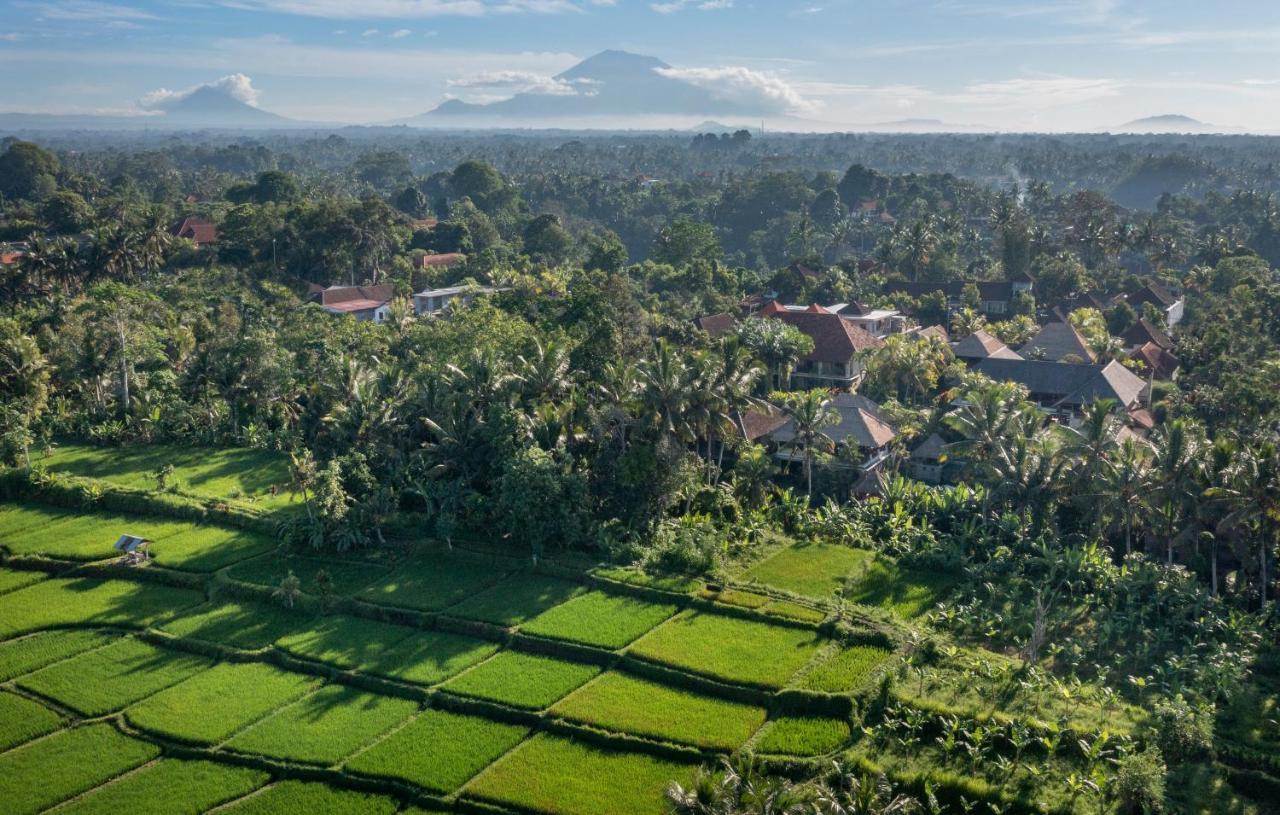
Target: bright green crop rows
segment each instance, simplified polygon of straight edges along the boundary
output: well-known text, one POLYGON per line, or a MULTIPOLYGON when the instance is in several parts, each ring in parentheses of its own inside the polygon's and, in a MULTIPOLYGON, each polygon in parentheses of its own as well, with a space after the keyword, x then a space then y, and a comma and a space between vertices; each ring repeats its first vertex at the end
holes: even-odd
POLYGON ((177 611, 203 601, 203 594, 191 590, 130 581, 89 578, 60 578, 47 580, 5 595, 0 595, 0 638, 65 625, 95 624, 143 628, 177 611))
POLYGON ((451 692, 534 710, 545 709, 599 673, 599 667, 514 651, 504 651, 450 681, 442 687, 451 692))
POLYGON ((37 633, 0 643, 0 683, 90 649, 104 645, 113 640, 114 635, 91 630, 57 630, 37 633))
POLYGON ((566 718, 611 730, 704 747, 731 751, 744 743, 765 720, 767 714, 763 708, 713 698, 623 674, 611 672, 603 675, 557 705, 552 711, 566 718))
POLYGON ((799 756, 818 756, 832 752, 844 746, 851 738, 850 724, 845 720, 820 717, 785 717, 772 722, 755 745, 759 753, 799 756))
POLYGON ((673 615, 677 607, 669 604, 656 604, 633 598, 595 591, 574 598, 543 613, 521 626, 521 631, 542 636, 573 641, 610 649, 622 648, 673 615))
POLYGON ((245 664, 223 663, 144 700, 126 711, 127 720, 136 727, 179 740, 200 744, 214 744, 224 740, 240 729, 299 697, 315 686, 319 681, 303 675, 287 673, 267 665, 254 663, 245 664))
POLYGON ((18 680, 18 686, 50 699, 86 717, 97 717, 118 710, 210 667, 212 662, 206 658, 159 648, 132 638, 125 638, 108 646, 83 654, 37 671, 18 680))
POLYGON ((483 621, 502 626, 514 626, 536 616, 584 591, 580 584, 538 574, 518 573, 448 609, 448 615, 483 621))
POLYGON ((467 787, 466 792, 484 800, 570 815, 653 815, 664 811, 663 793, 667 785, 674 780, 688 786, 694 768, 643 754, 618 752, 542 733, 525 742, 487 770, 467 787))
POLYGON ((437 611, 456 604, 496 583, 503 574, 494 567, 477 564, 458 559, 438 557, 403 565, 377 584, 361 591, 357 596, 371 602, 426 611, 437 611))
POLYGON ((335 685, 323 688, 242 732, 226 745, 237 751, 332 766, 411 716, 417 708, 417 704, 408 700, 366 693, 350 688, 335 685))
POLYGON ((726 681, 772 688, 782 687, 791 676, 808 662, 825 641, 812 630, 787 627, 689 610, 676 616, 636 642, 630 651, 646 658, 726 681))
POLYGON ((842 650, 826 661, 816 666, 801 677, 798 682, 799 686, 806 689, 831 693, 846 693, 859 687, 871 672, 891 656, 891 652, 880 647, 863 645, 855 645, 842 650))
POLYGON ((747 579, 755 579, 766 585, 818 599, 829 599, 833 593, 844 585, 845 578, 874 558, 873 552, 834 544, 818 543, 799 543, 783 549, 754 567, 743 576, 747 579))
POLYGON ((36 583, 43 579, 47 576, 40 572, 12 570, 13 569, 0 568, 0 595, 36 583))
POLYGON ((260 650, 284 636, 314 622, 308 615, 279 607, 253 603, 231 601, 210 605, 202 605, 157 626, 162 630, 178 636, 250 650, 260 650))
POLYGON ((253 584, 275 587, 291 572, 299 579, 302 591, 318 596, 322 594, 320 585, 316 578, 321 571, 330 577, 332 593, 340 595, 350 595, 372 583, 384 583, 392 573, 388 567, 369 562, 297 557, 284 558, 272 556, 266 556, 239 563, 229 570, 228 575, 234 579, 253 584))
POLYGON ((197 815, 213 807, 245 795, 260 787, 270 779, 266 772, 199 760, 182 760, 165 758, 86 795, 56 810, 57 815, 120 815, 197 815))
POLYGON ((157 756, 161 750, 154 745, 124 736, 108 724, 96 724, 63 731, 0 755, 0 797, 6 815, 23 815, 39 811, 87 790, 157 756))
POLYGON ((394 799, 384 796, 334 788, 320 783, 286 780, 273 785, 261 792, 247 797, 220 811, 226 815, 350 815, 390 815, 396 811, 399 805, 394 799))
POLYGON ((0 691, 0 752, 42 735, 50 733, 59 728, 63 721, 62 717, 55 712, 32 700, 6 691, 0 691))
POLYGON ((478 772, 520 742, 528 732, 527 728, 441 710, 426 710, 413 721, 347 763, 347 769, 360 774, 400 780, 439 792, 452 793, 478 772))

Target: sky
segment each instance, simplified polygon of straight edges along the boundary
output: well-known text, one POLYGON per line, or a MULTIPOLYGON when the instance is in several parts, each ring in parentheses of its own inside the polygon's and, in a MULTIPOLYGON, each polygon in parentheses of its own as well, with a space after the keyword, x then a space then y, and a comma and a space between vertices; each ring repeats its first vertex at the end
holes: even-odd
POLYGON ((1015 131, 1093 131, 1152 115, 1182 114, 1226 128, 1280 133, 1280 4, 1272 0, 1028 0, 510 0, 182 0, 166 3, 125 0, 0 0, 0 111, 143 115, 205 83, 272 112, 308 121, 380 123, 420 114, 453 97, 483 103, 519 92, 558 92, 553 75, 606 48, 657 56, 683 76, 758 106, 760 117, 831 130, 908 119, 929 119, 1015 131))

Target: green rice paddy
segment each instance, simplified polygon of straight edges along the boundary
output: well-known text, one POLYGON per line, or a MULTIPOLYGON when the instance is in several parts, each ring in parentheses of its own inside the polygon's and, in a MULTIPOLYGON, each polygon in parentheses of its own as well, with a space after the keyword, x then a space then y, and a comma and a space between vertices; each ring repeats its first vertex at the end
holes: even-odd
POLYGON ((820 599, 828 599, 844 585, 845 578, 864 566, 874 558, 874 552, 840 545, 820 543, 797 543, 781 550, 744 573, 743 578, 797 594, 820 599))
POLYGON ((59 714, 35 701, 11 692, 0 691, 0 752, 56 730, 61 726, 64 720, 59 714))
POLYGON ((805 673, 798 681, 799 687, 811 690, 832 693, 845 693, 856 689, 864 683, 868 676, 891 656, 891 652, 878 646, 854 645, 843 649, 805 673))
POLYGON ((413 721, 348 762, 345 768, 358 774, 404 781, 435 792, 449 793, 459 788, 478 772, 519 743, 529 731, 524 727, 441 710, 426 710, 413 721))
POLYGON ((554 658, 513 651, 504 651, 446 683, 444 689, 456 694, 478 698, 533 710, 545 709, 598 674, 601 669, 596 666, 558 660, 554 658))
POLYGON ((125 736, 108 724, 94 724, 61 731, 0 755, 0 797, 7 815, 24 815, 40 811, 88 790, 158 756, 160 747, 125 736))
POLYGON ((771 722, 755 745, 759 753, 795 756, 817 756, 827 754, 839 749, 848 743, 851 737, 850 725, 846 720, 821 717, 786 717, 771 722))
POLYGON ((626 596, 614 595, 594 591, 573 598, 544 612, 521 626, 521 632, 582 643, 612 650, 622 648, 670 617, 677 611, 675 605, 653 603, 626 596))
POLYGON ((165 758, 140 769, 56 809, 57 815, 117 815, 122 812, 131 815, 198 815, 211 808, 248 794, 269 781, 269 775, 262 771, 201 760, 182 760, 165 758))
POLYGON ((728 682, 771 688, 780 688, 825 645, 825 640, 811 629, 788 627, 716 614, 687 610, 657 628, 631 646, 630 653, 661 663, 728 682))

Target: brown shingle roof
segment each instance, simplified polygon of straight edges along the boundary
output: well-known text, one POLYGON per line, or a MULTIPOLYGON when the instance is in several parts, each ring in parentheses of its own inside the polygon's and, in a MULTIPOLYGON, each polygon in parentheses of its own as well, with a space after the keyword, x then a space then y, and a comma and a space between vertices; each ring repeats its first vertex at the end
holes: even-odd
POLYGON ((717 338, 733 329, 736 323, 734 316, 726 312, 700 317, 695 320, 695 325, 713 338, 717 338))
POLYGON ((1131 356, 1142 363, 1144 370, 1152 374, 1155 378, 1164 380, 1171 379, 1180 365, 1178 357, 1153 342, 1149 342, 1136 349, 1131 356))
POLYGON ((414 257, 412 261, 414 268, 428 268, 449 267, 463 262, 467 259, 464 253, 453 253, 428 254, 414 257))
POLYGON ((1074 356, 1085 362, 1093 362, 1096 358, 1083 336, 1068 321, 1046 323, 1037 334, 1019 350, 1023 358, 1039 358, 1055 361, 1061 361, 1067 357, 1074 356))
POLYGON ((835 314, 806 311, 794 312, 785 310, 773 311, 765 309, 761 313, 789 324, 811 337, 814 344, 813 351, 804 357, 805 360, 838 363, 846 363, 858 352, 883 345, 883 341, 861 328, 835 314))
POLYGON ((1003 359, 1022 359, 1022 357, 1010 349, 1000 340, 992 334, 984 329, 979 329, 956 343, 953 349, 955 356, 962 359, 978 360, 990 358, 1003 359))
POLYGON ((1173 341, 1166 333, 1144 318, 1140 318, 1137 322, 1126 331, 1122 337, 1127 347, 1140 347, 1149 343, 1153 343, 1167 351, 1173 350, 1173 341))
POLYGON ((169 232, 175 237, 189 239, 199 246, 216 243, 218 239, 218 231, 216 225, 212 222, 200 217, 189 216, 174 225, 169 232))
POLYGON ((734 415, 735 424, 747 441, 753 441, 768 435, 781 427, 789 421, 782 412, 750 410, 744 413, 734 415))

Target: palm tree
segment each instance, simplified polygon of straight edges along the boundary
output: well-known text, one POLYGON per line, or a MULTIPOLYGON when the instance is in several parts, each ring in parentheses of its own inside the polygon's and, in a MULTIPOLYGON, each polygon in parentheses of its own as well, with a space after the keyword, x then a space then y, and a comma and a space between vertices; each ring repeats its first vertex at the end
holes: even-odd
POLYGON ((654 356, 640 363, 637 369, 640 386, 640 397, 641 409, 649 425, 658 432, 660 439, 667 443, 689 439, 690 427, 686 411, 691 399, 689 368, 663 339, 656 344, 654 356))
POLYGON ((769 493, 773 478, 777 471, 771 455, 764 446, 752 444, 739 454, 733 469, 733 489, 740 499, 755 507, 761 506, 769 493))
POLYGON ((1154 452, 1150 473, 1151 481, 1147 496, 1148 505, 1159 522, 1160 535, 1165 539, 1167 565, 1172 565, 1175 547, 1185 536, 1187 529, 1182 525, 1189 507, 1200 495, 1196 470, 1203 447, 1203 435, 1198 425, 1183 419, 1174 419, 1156 431, 1152 437, 1154 452))
POLYGON ((831 407, 831 401, 827 392, 819 388, 785 395, 782 407, 791 420, 793 436, 786 444, 789 448, 803 450, 804 466, 807 488, 807 496, 812 497, 812 467, 815 453, 820 450, 826 452, 834 451, 835 443, 822 429, 839 422, 839 413, 831 407))
POLYGON ((1260 602, 1264 610, 1267 600, 1269 552, 1280 542, 1280 452, 1275 439, 1264 437, 1241 447, 1228 474, 1227 485, 1212 490, 1213 495, 1225 499, 1229 511, 1220 523, 1223 529, 1247 530, 1256 537, 1258 548, 1260 602))
POLYGON ((544 345, 541 340, 535 339, 533 351, 528 356, 522 355, 516 357, 516 370, 527 398, 535 401, 545 399, 556 399, 572 388, 574 376, 571 370, 568 349, 551 339, 544 345))
POLYGON ((1148 480, 1148 448, 1132 437, 1120 443, 1113 451, 1105 467, 1100 470, 1101 479, 1097 483, 1099 488, 1090 496, 1099 503, 1100 516, 1123 528, 1126 557, 1131 553, 1134 528, 1148 480))

